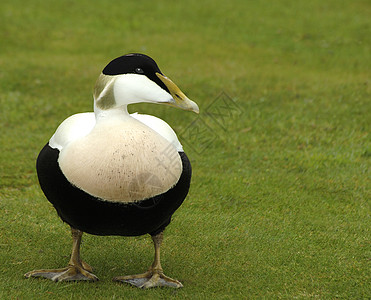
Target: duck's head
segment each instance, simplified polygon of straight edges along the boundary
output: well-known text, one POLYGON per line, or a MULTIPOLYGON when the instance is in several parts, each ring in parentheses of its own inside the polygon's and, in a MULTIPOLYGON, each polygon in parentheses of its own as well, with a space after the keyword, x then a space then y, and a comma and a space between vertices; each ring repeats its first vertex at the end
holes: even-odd
POLYGON ((154 60, 146 55, 134 53, 125 55, 112 60, 103 70, 97 80, 94 90, 94 95, 95 107, 101 110, 108 110, 134 103, 142 103, 140 102, 167 104, 173 106, 198 113, 199 109, 196 103, 192 101, 167 77, 162 73, 154 60))

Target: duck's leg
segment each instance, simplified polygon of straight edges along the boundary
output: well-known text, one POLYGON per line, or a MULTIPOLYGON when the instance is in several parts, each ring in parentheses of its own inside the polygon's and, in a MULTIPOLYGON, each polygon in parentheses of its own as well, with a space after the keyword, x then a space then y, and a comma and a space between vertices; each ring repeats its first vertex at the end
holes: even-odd
POLYGON ((153 241, 155 250, 155 254, 154 261, 147 272, 140 274, 125 276, 115 277, 113 280, 115 281, 128 283, 140 288, 163 287, 161 286, 167 287, 180 288, 184 286, 178 281, 164 275, 163 270, 161 266, 160 259, 160 248, 163 238, 163 232, 156 235, 151 236, 153 241))
POLYGON ((78 230, 71 227, 73 243, 71 257, 68 266, 64 268, 60 269, 52 269, 36 270, 28 272, 24 275, 26 278, 35 277, 41 277, 45 278, 50 279, 56 282, 61 281, 77 281, 81 280, 88 281, 97 281, 98 279, 95 275, 91 273, 92 269, 89 265, 82 261, 80 257, 80 251, 81 239, 83 232, 78 230))

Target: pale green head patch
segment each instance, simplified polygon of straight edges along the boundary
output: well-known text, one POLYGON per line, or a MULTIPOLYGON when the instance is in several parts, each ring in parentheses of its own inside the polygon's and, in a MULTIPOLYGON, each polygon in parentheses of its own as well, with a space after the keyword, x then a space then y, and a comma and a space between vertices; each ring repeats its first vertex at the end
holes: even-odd
POLYGON ((95 85, 93 94, 96 102, 97 107, 103 110, 106 110, 112 108, 116 105, 113 88, 116 77, 115 76, 105 75, 102 72, 98 78, 95 85))

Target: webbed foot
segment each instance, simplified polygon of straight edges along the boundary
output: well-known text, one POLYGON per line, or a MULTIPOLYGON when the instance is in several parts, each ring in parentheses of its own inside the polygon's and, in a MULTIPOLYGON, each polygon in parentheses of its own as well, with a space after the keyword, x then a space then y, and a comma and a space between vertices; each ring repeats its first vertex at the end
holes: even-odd
POLYGON ((26 278, 35 277, 40 277, 49 279, 55 282, 64 281, 98 281, 98 277, 91 273, 92 270, 91 267, 86 264, 79 265, 70 265, 67 267, 60 269, 52 269, 36 270, 29 272, 24 275, 26 278))
POLYGON ((142 274, 115 277, 113 280, 119 282, 128 283, 137 287, 147 289, 145 288, 160 287, 166 287, 179 288, 183 287, 182 283, 177 280, 171 278, 164 275, 163 270, 161 266, 160 259, 160 246, 162 242, 163 238, 163 232, 159 233, 159 234, 151 236, 154 244, 155 250, 155 254, 154 261, 148 271, 142 274))
POLYGON ((71 227, 73 242, 72 252, 71 256, 70 261, 67 267, 60 269, 46 269, 30 271, 24 275, 26 278, 35 277, 40 277, 49 279, 55 282, 64 281, 98 281, 98 277, 92 274, 92 267, 80 259, 80 251, 81 239, 83 232, 78 230, 71 227))
POLYGON ((154 270, 150 269, 150 270, 142 274, 115 277, 113 280, 119 282, 128 283, 137 287, 145 289, 155 287, 166 287, 179 288, 183 287, 182 283, 167 276, 163 274, 162 270, 154 270))

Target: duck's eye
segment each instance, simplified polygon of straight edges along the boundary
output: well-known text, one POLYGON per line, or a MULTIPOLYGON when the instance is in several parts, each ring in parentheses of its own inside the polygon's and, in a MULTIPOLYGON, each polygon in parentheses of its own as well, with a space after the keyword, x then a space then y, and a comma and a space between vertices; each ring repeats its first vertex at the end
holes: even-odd
POLYGON ((139 68, 137 68, 136 67, 135 72, 139 74, 143 74, 144 73, 143 69, 139 68))

